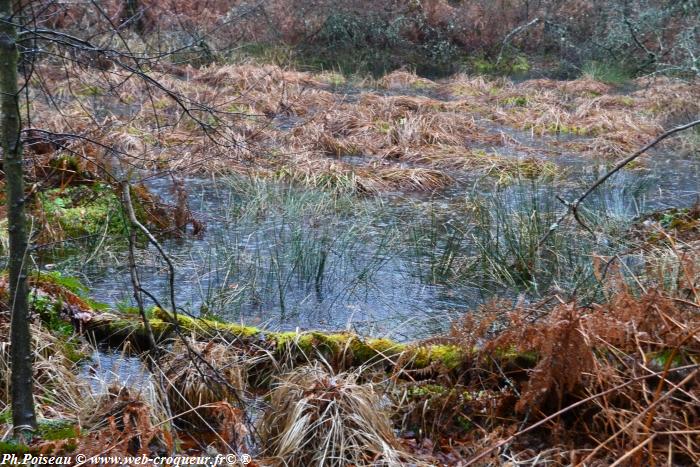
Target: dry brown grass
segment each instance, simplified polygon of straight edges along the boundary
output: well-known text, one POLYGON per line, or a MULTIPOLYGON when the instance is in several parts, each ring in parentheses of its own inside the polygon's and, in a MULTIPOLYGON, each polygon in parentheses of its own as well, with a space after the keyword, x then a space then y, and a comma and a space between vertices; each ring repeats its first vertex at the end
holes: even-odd
POLYGON ((44 85, 66 99, 60 113, 52 111, 46 102, 37 98, 33 107, 36 125, 58 132, 77 132, 129 154, 110 159, 104 157, 104 149, 86 141, 69 141, 70 150, 92 163, 91 173, 139 168, 197 173, 256 172, 267 176, 290 170, 305 174, 291 179, 335 178, 339 172, 366 181, 354 185, 362 191, 403 190, 431 190, 444 184, 431 175, 429 181, 416 183, 416 174, 441 172, 440 179, 447 182, 457 171, 470 171, 474 164, 481 170, 484 165, 454 154, 471 154, 477 149, 501 147, 536 157, 536 148, 530 148, 498 129, 497 124, 543 136, 570 134, 571 140, 551 141, 554 152, 574 152, 585 156, 620 157, 657 135, 668 123, 697 113, 698 84, 664 79, 635 81, 638 90, 622 96, 609 86, 586 77, 572 81, 534 80, 516 84, 508 80, 458 75, 437 83, 404 71, 394 72, 373 84, 393 90, 409 89, 412 94, 429 92, 432 97, 417 95, 383 95, 370 87, 350 96, 334 89, 328 73, 319 75, 251 64, 204 67, 200 69, 171 66, 152 73, 155 79, 179 96, 188 112, 167 94, 115 68, 107 71, 86 69, 67 64, 63 72, 55 65, 42 64, 37 68, 44 85), (349 155, 382 161, 382 169, 369 171, 342 160, 349 155), (94 126, 93 114, 98 111, 108 113, 102 126, 94 126), (407 179, 399 181, 399 173, 404 173, 407 179))
POLYGON ((147 395, 127 387, 110 387, 107 393, 95 398, 84 408, 81 424, 84 430, 78 441, 75 451, 88 457, 97 456, 139 456, 170 455, 175 447, 173 433, 169 431, 169 419, 166 407, 156 394, 147 395))
MULTIPOLYGON (((85 397, 89 391, 87 385, 76 375, 75 364, 64 351, 66 343, 60 338, 53 335, 40 325, 32 323, 31 327, 34 361, 34 382, 35 398, 38 416, 42 418, 74 418, 80 413, 85 397)), ((0 316, 0 411, 9 408, 10 402, 10 363, 9 322, 0 316)))
POLYGON ((432 89, 437 87, 436 83, 428 79, 417 76, 414 72, 410 72, 402 70, 397 70, 386 75, 377 81, 377 86, 388 89, 400 89, 411 88, 415 90, 419 90, 432 89))
POLYGON ((275 466, 370 466, 423 465, 401 450, 388 416, 382 407, 380 397, 369 384, 361 384, 357 382, 358 375, 350 373, 332 375, 319 366, 302 367, 283 377, 270 394, 270 406, 260 424, 260 433, 268 463, 275 466))
POLYGON ((169 407, 176 423, 182 428, 203 432, 218 434, 218 438, 231 445, 240 446, 246 433, 245 423, 241 406, 246 392, 248 379, 262 376, 249 374, 252 368, 268 363, 265 353, 247 352, 241 348, 239 342, 219 338, 206 343, 188 340, 187 345, 178 340, 160 360, 158 372, 164 380, 169 407))

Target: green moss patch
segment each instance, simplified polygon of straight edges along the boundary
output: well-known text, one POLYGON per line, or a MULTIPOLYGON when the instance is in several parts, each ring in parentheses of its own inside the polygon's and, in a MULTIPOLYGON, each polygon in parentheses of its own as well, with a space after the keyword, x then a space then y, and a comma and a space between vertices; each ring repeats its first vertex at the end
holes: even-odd
POLYGON ((30 449, 27 445, 20 444, 14 441, 0 441, 0 454, 30 454, 30 449))
MULTIPOLYGON (((262 344, 271 344, 276 353, 296 355, 305 358, 323 358, 330 361, 345 361, 354 366, 385 360, 390 363, 408 352, 404 357, 411 367, 423 368, 435 365, 451 370, 457 369, 465 356, 459 347, 450 345, 409 346, 384 338, 363 338, 351 333, 330 333, 318 331, 294 332, 276 332, 264 331, 254 327, 178 315, 177 324, 184 333, 203 340, 219 337, 246 340, 253 339, 262 344)), ((114 340, 135 340, 142 344, 146 341, 145 331, 141 322, 137 317, 104 314, 89 324, 91 328, 98 331, 97 335, 114 340)), ((163 338, 174 333, 174 318, 168 311, 156 309, 150 323, 158 338, 163 338)))
POLYGON ((125 220, 121 214, 121 203, 116 193, 108 185, 98 183, 89 185, 80 185, 48 190, 39 194, 39 207, 49 225, 60 227, 66 237, 77 237, 97 235, 105 233, 112 234, 123 234, 127 233, 125 220))
POLYGON ((439 364, 450 370, 456 369, 464 360, 464 355, 461 348, 453 345, 432 345, 434 346, 418 347, 415 353, 414 365, 419 368, 424 368, 434 364, 439 364))
POLYGON ((38 422, 37 431, 38 436, 45 440, 59 440, 75 438, 79 436, 79 431, 76 426, 75 422, 67 420, 55 419, 50 420, 42 420, 38 422))

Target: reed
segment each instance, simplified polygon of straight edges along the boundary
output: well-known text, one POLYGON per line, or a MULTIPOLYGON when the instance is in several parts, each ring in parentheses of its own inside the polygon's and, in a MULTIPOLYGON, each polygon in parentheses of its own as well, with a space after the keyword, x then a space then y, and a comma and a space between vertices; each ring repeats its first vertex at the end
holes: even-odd
POLYGON ((206 272, 201 275, 213 279, 200 282, 200 297, 208 313, 231 315, 241 311, 263 305, 276 307, 283 317, 299 312, 298 307, 307 299, 331 301, 348 293, 360 284, 372 281, 372 277, 384 264, 379 258, 389 257, 396 232, 392 229, 378 229, 373 226, 385 212, 379 200, 359 198, 351 192, 336 192, 320 189, 301 189, 297 185, 258 178, 235 177, 228 180, 235 200, 229 213, 229 222, 236 225, 235 236, 229 231, 209 235, 220 235, 203 258, 206 272))

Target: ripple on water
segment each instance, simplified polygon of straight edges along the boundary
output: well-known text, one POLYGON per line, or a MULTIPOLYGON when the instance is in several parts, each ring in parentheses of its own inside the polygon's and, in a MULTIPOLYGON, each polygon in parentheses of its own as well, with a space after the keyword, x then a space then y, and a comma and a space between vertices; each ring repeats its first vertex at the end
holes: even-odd
MULTIPOLYGON (((231 215, 247 208, 239 194, 228 182, 193 178, 186 180, 191 209, 208 224, 205 237, 167 241, 166 246, 177 265, 177 299, 180 306, 198 312, 204 304, 216 303, 217 312, 228 319, 280 329, 310 328, 345 329, 403 339, 423 337, 445 329, 451 318, 476 307, 490 297, 477 287, 457 286, 427 280, 415 271, 419 268, 408 244, 410 230, 416 221, 426 221, 437 212, 442 222, 463 219, 470 195, 498 196, 510 210, 523 209, 535 194, 560 210, 555 194, 572 199, 611 167, 610 161, 592 160, 565 154, 549 158, 566 168, 555 183, 526 182, 499 186, 483 176, 465 176, 454 186, 440 194, 384 197, 375 203, 358 204, 358 211, 375 209, 369 225, 357 226, 352 213, 321 217, 304 228, 304 234, 331 245, 326 253, 326 268, 320 286, 312 275, 300 280, 298 272, 310 259, 295 251, 294 221, 268 212, 255 216, 231 215), (347 232, 353 229, 361 229, 356 239, 348 239, 347 232)), ((700 159, 658 152, 644 156, 644 169, 624 170, 615 175, 586 201, 587 207, 621 219, 631 219, 646 211, 673 206, 690 205, 697 196, 700 177, 700 159)), ((87 277, 96 299, 112 304, 131 299, 130 279, 124 263, 90 264, 81 271, 87 277)), ((151 247, 139 259, 142 283, 167 304, 168 279, 163 265, 151 247)), ((170 180, 157 179, 149 182, 152 190, 167 200, 172 198, 170 180)), ((307 245, 307 256, 318 253, 318 245, 307 245)), ((116 375, 134 373, 133 369, 117 369, 116 375)), ((108 358, 101 366, 109 368, 111 363, 108 358)), ((513 133, 513 137, 524 138, 528 135, 513 133)))

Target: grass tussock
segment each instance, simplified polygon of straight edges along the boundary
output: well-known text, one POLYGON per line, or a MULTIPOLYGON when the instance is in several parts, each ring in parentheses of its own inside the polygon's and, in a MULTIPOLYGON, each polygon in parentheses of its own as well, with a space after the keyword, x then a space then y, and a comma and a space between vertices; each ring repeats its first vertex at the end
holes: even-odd
POLYGON ((331 466, 354 465, 360 466, 379 465, 389 466, 413 463, 410 456, 401 450, 388 416, 382 406, 380 396, 373 390, 371 385, 358 383, 358 375, 350 373, 334 375, 317 366, 302 367, 283 377, 270 394, 270 406, 260 424, 260 435, 265 447, 264 453, 271 465, 288 466, 331 466))
MULTIPOLYGON (((88 355, 89 348, 73 330, 72 322, 77 325, 87 317, 86 310, 90 309, 89 305, 73 291, 59 284, 58 276, 32 277, 29 282, 31 287, 30 304, 36 317, 30 323, 30 330, 32 337, 34 395, 38 418, 63 418, 74 419, 89 392, 87 383, 76 375, 77 364, 88 355)), ((10 371, 10 315, 7 291, 7 276, 0 278, 0 412, 9 411, 11 390, 10 371)))
MULTIPOLYGON (((73 418, 81 409, 87 390, 86 384, 80 380, 75 371, 75 358, 79 353, 74 344, 65 341, 65 336, 57 336, 40 324, 31 323, 31 328, 34 363, 34 391, 37 408, 37 415, 41 418, 73 418)), ((11 386, 10 379, 10 329, 9 316, 3 313, 0 318, 0 412, 9 411, 11 386)))
POLYGON ((513 153, 539 158, 542 152, 498 129, 498 125, 544 137, 567 135, 555 141, 553 153, 566 153, 615 158, 630 152, 659 134, 662 128, 696 113, 697 83, 664 78, 635 80, 626 94, 620 94, 612 86, 586 76, 569 82, 541 79, 515 83, 507 79, 459 75, 437 82, 401 70, 372 83, 358 83, 359 88, 345 95, 333 74, 300 72, 269 65, 213 65, 197 69, 174 65, 153 71, 154 78, 173 94, 153 89, 115 68, 108 74, 63 63, 62 68, 44 63, 38 66, 37 73, 66 100, 61 115, 51 112, 49 103, 37 98, 31 110, 37 125, 59 134, 89 131, 91 139, 104 142, 121 156, 111 159, 93 142, 32 134, 31 157, 40 172, 61 183, 100 178, 107 172, 143 169, 203 173, 240 173, 272 176, 301 164, 306 175, 290 177, 295 180, 337 178, 361 180, 351 185, 358 191, 431 190, 442 187, 458 173, 485 167, 477 153, 487 147, 502 154, 513 153), (95 129, 88 109, 109 113, 111 123, 95 129), (60 152, 70 155, 73 165, 66 167, 46 161, 60 152), (441 184, 434 178, 416 183, 416 171, 440 172, 441 184), (173 96, 190 106, 186 114, 173 96), (383 164, 381 169, 363 170, 375 163, 383 164))
POLYGON ((428 79, 420 77, 414 73, 403 70, 397 70, 385 75, 377 81, 377 86, 381 88, 390 89, 407 89, 422 90, 431 89, 437 87, 436 83, 428 79))
POLYGON ((231 416, 240 418, 240 409, 235 408, 241 401, 242 394, 246 390, 247 370, 256 363, 255 357, 245 355, 235 349, 233 345, 224 340, 212 341, 207 343, 192 341, 175 343, 172 348, 161 360, 159 365, 166 383, 166 390, 170 409, 174 414, 176 422, 188 427, 203 430, 212 429, 212 424, 219 428, 228 424, 231 420, 231 416), (216 413, 222 414, 222 421, 211 416, 216 413))
POLYGON ((125 387, 112 387, 105 394, 94 399, 81 423, 85 432, 77 441, 75 451, 90 457, 98 455, 117 456, 141 456, 168 455, 174 450, 174 438, 169 430, 167 409, 156 393, 148 397, 142 392, 136 392, 125 387))

